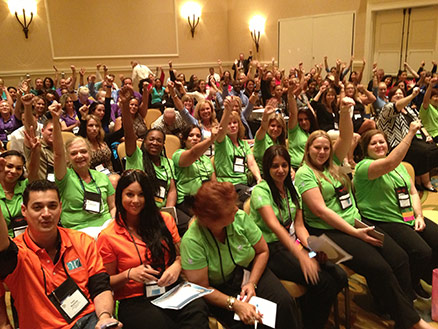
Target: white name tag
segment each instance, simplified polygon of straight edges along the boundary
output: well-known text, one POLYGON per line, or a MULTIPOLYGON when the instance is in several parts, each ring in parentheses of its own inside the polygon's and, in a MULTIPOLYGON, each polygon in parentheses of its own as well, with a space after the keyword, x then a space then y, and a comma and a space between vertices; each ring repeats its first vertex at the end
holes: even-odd
POLYGON ((79 131, 79 127, 74 127, 76 128, 73 128, 72 132, 75 134, 77 134, 79 131))
POLYGON ((102 165, 104 164, 101 164, 97 166, 96 165, 95 170, 96 170, 103 173, 107 175, 107 176, 111 174, 111 172, 107 168, 102 165))
POLYGON ((101 203, 93 200, 87 199, 85 201, 85 210, 88 211, 96 213, 100 213, 101 205, 101 203))
POLYGON ((55 177, 54 173, 48 173, 47 176, 47 180, 51 182, 55 182, 55 177))
POLYGON ((72 319, 88 304, 88 301, 79 290, 75 290, 71 295, 67 297, 63 300, 62 301, 60 305, 64 312, 72 319))
POLYGON ((148 297, 152 297, 159 296, 165 293, 165 287, 160 287, 156 284, 150 284, 146 285, 146 296, 148 297))

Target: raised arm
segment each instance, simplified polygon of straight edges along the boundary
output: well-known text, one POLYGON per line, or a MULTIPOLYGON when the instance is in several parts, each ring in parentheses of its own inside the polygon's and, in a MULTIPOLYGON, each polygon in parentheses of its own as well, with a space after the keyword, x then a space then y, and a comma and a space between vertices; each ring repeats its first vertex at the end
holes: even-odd
POLYGON ((355 83, 356 84, 360 84, 362 79, 364 70, 366 65, 366 61, 367 60, 363 59, 362 64, 362 66, 359 72, 358 73, 355 83))
POLYGON ((224 101, 224 109, 222 117, 220 123, 220 129, 216 140, 220 143, 223 141, 227 133, 228 129, 228 125, 230 117, 231 112, 235 101, 230 97, 228 96, 224 101))
POLYGON ((142 102, 139 107, 139 112, 143 119, 144 118, 145 118, 147 114, 148 108, 149 98, 150 92, 149 87, 149 83, 146 81, 143 82, 142 97, 142 102))
POLYGON ((82 68, 79 71, 79 86, 85 86, 84 80, 84 76, 86 72, 86 71, 84 67, 80 67, 82 68))
POLYGON ((434 83, 435 85, 438 81, 438 78, 436 77, 435 77, 431 79, 425 94, 423 99, 422 108, 426 110, 428 109, 430 102, 431 93, 434 83))
POLYGON ((33 94, 27 94, 21 97, 21 101, 24 107, 24 123, 25 129, 28 133, 30 131, 30 127, 36 128, 36 124, 35 119, 32 112, 33 94))
POLYGON ((350 114, 350 108, 354 106, 355 103, 354 100, 348 97, 344 97, 341 101, 339 115, 339 136, 335 143, 334 148, 334 152, 338 159, 342 162, 351 146, 352 141, 353 137, 353 125, 350 114))
POLYGON ((413 77, 414 77, 417 81, 419 77, 420 77, 418 73, 414 71, 410 65, 409 66, 408 62, 404 62, 404 66, 406 70, 410 72, 413 77))
POLYGON ((60 105, 56 100, 49 106, 49 110, 52 115, 53 121, 53 144, 54 162, 54 166, 55 176, 57 180, 62 180, 65 176, 67 171, 66 160, 66 156, 65 151, 60 122, 60 118, 62 111, 61 103, 60 105))
POLYGON ((255 137, 256 140, 263 140, 268 130, 269 124, 269 118, 271 114, 275 113, 275 108, 270 104, 273 102, 268 102, 263 113, 262 119, 260 127, 257 131, 255 137))
POLYGON ((28 176, 28 180, 31 182, 39 179, 38 174, 39 169, 40 165, 40 156, 41 144, 39 139, 35 135, 35 129, 31 125, 28 131, 24 130, 24 135, 25 137, 24 142, 30 149, 30 156, 28 164, 27 162, 28 176))
POLYGON ((205 139, 191 148, 182 152, 180 156, 178 166, 181 167, 188 167, 201 157, 214 142, 218 135, 219 130, 219 126, 213 126, 211 132, 211 136, 205 139))
POLYGON ((366 100, 362 101, 363 105, 367 105, 372 103, 376 101, 376 97, 373 94, 373 93, 368 90, 361 84, 360 83, 357 87, 357 89, 367 97, 366 100))
MULTIPOLYGON (((9 247, 10 241, 8 233, 8 229, 6 223, 6 221, 3 215, 3 209, 0 209, 0 252, 5 250, 9 247)), ((0 172, 4 172, 6 161, 4 158, 0 158, 0 172)))
POLYGON ((293 89, 294 88, 289 87, 287 98, 288 100, 288 108, 289 114, 288 129, 292 129, 295 128, 298 123, 298 110, 295 95, 293 89))
POLYGON ((393 149, 386 158, 377 159, 371 163, 368 169, 368 179, 373 180, 378 178, 390 172, 396 168, 401 162, 404 158, 411 144, 411 142, 416 133, 421 127, 420 121, 413 121, 410 125, 408 133, 398 145, 398 146, 393 149))
POLYGON ((328 57, 326 56, 324 56, 324 66, 327 73, 331 72, 330 71, 330 69, 328 63, 328 57))
POLYGON ((133 94, 133 89, 130 87, 125 85, 120 89, 119 96, 120 104, 122 112, 122 120, 124 129, 125 137, 125 147, 127 156, 131 156, 136 149, 136 141, 137 137, 134 130, 133 123, 133 118, 129 110, 129 101, 133 94))
POLYGON ((72 77, 72 84, 74 90, 76 88, 77 76, 76 67, 73 65, 71 65, 72 77))
POLYGON ((57 88, 59 80, 59 73, 57 67, 54 65, 53 64, 53 68, 55 72, 54 85, 55 88, 57 88))
POLYGON ((412 90, 414 91, 409 95, 397 101, 396 100, 395 106, 398 112, 399 112, 411 103, 412 100, 419 94, 420 90, 418 87, 416 87, 412 90))

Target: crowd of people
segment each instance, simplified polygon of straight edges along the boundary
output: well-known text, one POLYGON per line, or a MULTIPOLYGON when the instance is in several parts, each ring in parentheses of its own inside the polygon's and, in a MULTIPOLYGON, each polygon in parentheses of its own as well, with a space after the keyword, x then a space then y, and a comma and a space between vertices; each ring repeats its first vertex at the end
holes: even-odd
MULTIPOLYGON (((24 328, 121 328, 208 328, 208 316, 214 316, 228 328, 242 328, 263 322, 263 314, 249 302, 254 295, 277 303, 276 328, 324 328, 337 295, 349 282, 342 267, 331 262, 324 253, 310 253, 309 236, 326 235, 353 257, 343 264, 365 277, 377 307, 393 319, 397 328, 431 328, 414 309, 413 300, 431 298, 419 280, 431 285, 433 269, 438 266, 438 225, 423 216, 419 191, 437 192, 429 175, 438 165, 438 88, 437 63, 428 72, 424 61, 416 73, 406 62, 395 78, 374 63, 370 82, 362 82, 365 60, 358 72, 352 70, 353 57, 348 64, 336 59, 335 67, 328 66, 328 60, 305 71, 303 63, 287 71, 279 69, 274 61, 265 65, 241 53, 229 71, 218 61, 218 72, 211 66, 205 80, 175 71, 170 60, 167 73, 159 67, 154 74, 148 67, 132 60, 132 77, 120 76, 120 89, 115 76, 104 64, 91 74, 71 66, 71 76, 50 77, 23 80, 18 87, 6 87, 0 78, 0 136, 2 151, 0 155, 0 278, 11 295, 15 325, 24 328), (161 309, 150 302, 185 279, 214 291, 178 310, 161 309), (300 309, 279 280, 291 281, 306 287, 306 292, 298 301, 300 309), (181 147, 170 154, 165 145, 169 134, 179 137, 181 147), (162 112, 152 124, 147 119, 152 108, 162 112), (412 164, 416 176, 412 180, 402 161, 412 164), (116 315, 113 301, 119 301, 116 315), (377 239, 376 230, 385 238, 377 239), (234 320, 235 312, 241 321, 234 320)), ((0 303, 0 329, 11 328, 3 299, 0 303)))

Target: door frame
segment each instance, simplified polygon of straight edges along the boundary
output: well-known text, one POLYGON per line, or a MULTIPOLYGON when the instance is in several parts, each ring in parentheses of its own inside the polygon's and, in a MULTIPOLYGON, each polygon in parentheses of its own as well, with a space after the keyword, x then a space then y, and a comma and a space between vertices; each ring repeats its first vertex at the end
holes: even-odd
MULTIPOLYGON (((414 2, 411 0, 401 0, 392 2, 367 3, 366 13, 365 30, 365 42, 364 57, 371 66, 373 62, 374 42, 373 38, 375 34, 375 25, 376 13, 380 11, 409 8, 422 7, 434 5, 438 5, 436 0, 417 0, 414 2)), ((371 70, 366 70, 364 73, 364 77, 363 81, 368 81, 371 77, 371 70)))

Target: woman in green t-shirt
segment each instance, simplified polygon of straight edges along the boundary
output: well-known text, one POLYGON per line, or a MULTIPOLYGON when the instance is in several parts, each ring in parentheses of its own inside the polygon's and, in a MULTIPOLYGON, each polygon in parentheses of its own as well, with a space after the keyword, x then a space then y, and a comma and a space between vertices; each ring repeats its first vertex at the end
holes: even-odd
POLYGON ((288 130, 288 149, 291 160, 291 165, 293 170, 296 171, 301 164, 304 154, 304 150, 309 134, 318 129, 318 124, 312 111, 308 108, 302 108, 298 110, 293 87, 289 87, 288 94, 288 107, 289 111, 288 130))
POLYGON ((96 170, 90 169, 91 147, 83 137, 76 137, 67 142, 65 146, 62 138, 61 129, 59 122, 59 118, 62 112, 60 104, 55 101, 49 108, 53 118, 53 144, 55 181, 60 191, 62 206, 61 222, 64 227, 83 231, 96 238, 101 229, 112 219, 115 213, 115 202, 114 195, 115 191, 107 175, 96 170), (71 168, 67 166, 67 162, 70 164, 71 168))
POLYGON ((152 185, 151 187, 154 192, 156 204, 159 208, 166 207, 174 207, 176 204, 177 195, 174 177, 174 170, 173 161, 165 156, 161 155, 164 149, 165 135, 163 131, 159 129, 149 129, 146 133, 140 149, 137 145, 137 137, 134 131, 132 117, 129 108, 129 100, 133 94, 133 88, 126 86, 120 90, 119 94, 122 110, 122 118, 125 135, 125 146, 127 158, 126 169, 135 169, 144 170, 151 179, 152 185))
POLYGON ((355 228, 355 223, 360 217, 353 198, 348 177, 341 173, 338 166, 332 162, 335 155, 338 161, 344 159, 351 145, 353 134, 353 126, 350 114, 350 107, 354 105, 354 101, 347 97, 342 99, 340 111, 340 131, 339 136, 334 146, 326 131, 316 131, 311 134, 306 144, 303 166, 296 172, 295 183, 303 199, 304 216, 310 234, 319 236, 325 234, 354 258, 344 263, 349 267, 366 278, 368 286, 377 303, 395 322, 396 327, 403 328, 431 328, 425 321, 421 319, 415 310, 412 301, 414 296, 411 284, 408 255, 402 250, 390 236, 385 235, 384 242, 369 235, 375 227, 355 228))
POLYGON ((262 231, 269 248, 269 255, 268 266, 279 279, 296 282, 307 287, 307 292, 302 299, 302 308, 304 327, 317 329, 325 326, 333 303, 339 291, 348 284, 345 272, 339 267, 330 263, 318 263, 317 259, 309 257, 307 241, 309 234, 304 225, 299 196, 292 183, 290 168, 290 159, 287 149, 280 145, 274 145, 267 149, 263 158, 264 180, 253 189, 251 197, 251 217, 262 231), (305 247, 301 247, 299 243, 305 247))
POLYGON ((176 151, 173 155, 173 160, 175 167, 175 173, 178 198, 176 206, 179 220, 178 227, 181 237, 187 229, 188 222, 193 215, 191 210, 192 202, 192 198, 204 182, 211 180, 216 181, 214 169, 210 159, 204 153, 214 142, 217 136, 218 130, 218 126, 212 127, 210 136, 202 141, 202 133, 200 128, 195 125, 191 125, 184 130, 182 134, 182 144, 183 148, 176 151))
POLYGON ((220 182, 230 182, 234 185, 239 197, 239 201, 244 202, 249 196, 248 188, 252 184, 248 180, 247 175, 249 170, 253 176, 255 181, 258 183, 262 180, 258 166, 247 142, 243 140, 245 129, 240 118, 240 114, 232 109, 236 101, 229 97, 227 97, 224 102, 224 112, 221 119, 219 132, 215 144, 215 154, 214 161, 217 179, 220 182))
POLYGON ((258 166, 260 171, 263 173, 262 160, 263 162, 263 156, 265 152, 270 146, 275 145, 279 145, 286 146, 286 124, 284 119, 281 113, 276 113, 275 104, 270 100, 266 106, 263 115, 260 128, 257 130, 254 141, 253 153, 258 166))
POLYGON ((202 185, 195 197, 193 210, 197 218, 183 237, 181 245, 181 264, 188 281, 213 289, 212 293, 204 297, 208 304, 211 312, 218 320, 229 328, 238 329, 245 328, 263 320, 261 314, 263 310, 257 311, 256 307, 249 303, 252 297, 256 296, 267 299, 277 304, 276 329, 289 329, 298 328, 292 299, 278 279, 266 266, 269 255, 268 248, 260 230, 244 211, 238 210, 236 203, 237 195, 232 184, 228 182, 214 182, 210 181, 202 185), (234 313, 240 316, 241 322, 233 321, 234 313))
POLYGON ((387 157, 388 144, 382 131, 376 130, 369 131, 362 135, 361 145, 365 159, 357 164, 354 180, 357 204, 362 216, 368 221, 370 225, 374 225, 382 229, 398 243, 409 256, 412 286, 419 297, 427 298, 431 296, 420 286, 420 279, 425 280, 428 284, 432 284, 432 270, 438 266, 438 225, 423 216, 421 202, 414 184, 405 168, 401 163, 409 148, 412 140, 421 126, 420 121, 415 121, 410 124, 409 132, 387 157))

